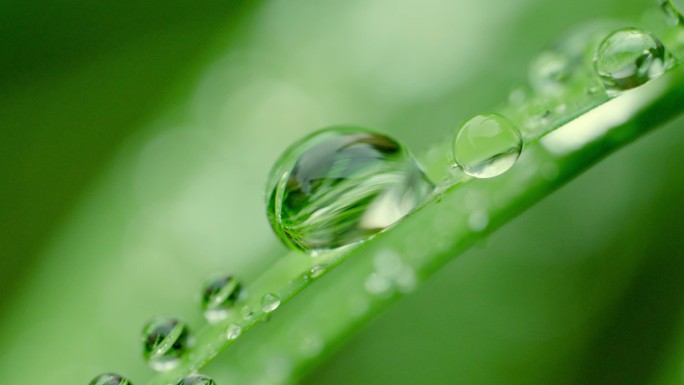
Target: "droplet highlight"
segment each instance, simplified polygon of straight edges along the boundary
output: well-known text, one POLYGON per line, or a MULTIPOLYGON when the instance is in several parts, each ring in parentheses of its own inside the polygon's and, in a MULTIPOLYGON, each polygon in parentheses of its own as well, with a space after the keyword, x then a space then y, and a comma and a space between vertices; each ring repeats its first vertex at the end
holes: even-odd
POLYGON ((178 381, 176 385, 216 385, 215 381, 207 376, 196 374, 191 375, 187 376, 178 381))
POLYGON ((107 374, 102 374, 94 378, 88 385, 133 385, 128 379, 120 375, 111 373, 105 373, 107 374))
POLYGON ((274 311, 279 307, 281 303, 281 299, 277 295, 272 293, 268 293, 263 296, 261 302, 262 310, 266 313, 270 313, 274 311))
POLYGON ((413 157, 405 147, 387 136, 357 127, 341 126, 324 129, 314 133, 297 142, 287 149, 276 163, 269 177, 267 211, 270 222, 276 234, 290 247, 308 252, 313 255, 359 242, 365 240, 395 223, 425 201, 434 188, 413 157))
POLYGON ((186 324, 174 318, 165 317, 156 319, 147 324, 143 330, 143 354, 145 359, 154 370, 161 371, 167 371, 172 369, 178 365, 181 357, 193 344, 193 339, 186 324))
POLYGON ((622 92, 639 86, 662 75, 672 64, 672 60, 660 40, 649 32, 634 28, 625 28, 612 33, 603 41, 596 52, 594 64, 596 72, 608 95, 615 96, 622 92))
POLYGON ((211 323, 215 323, 226 318, 229 314, 230 310, 234 307, 239 298, 242 293, 242 286, 240 282, 230 275, 226 274, 218 274, 210 277, 203 283, 201 291, 201 305, 206 319, 211 323))
POLYGON ((482 114, 471 118, 460 128, 453 142, 453 155, 457 165, 467 174, 479 178, 490 178, 500 175, 510 169, 516 162, 522 150, 522 137, 516 126, 503 116, 496 114, 482 114))

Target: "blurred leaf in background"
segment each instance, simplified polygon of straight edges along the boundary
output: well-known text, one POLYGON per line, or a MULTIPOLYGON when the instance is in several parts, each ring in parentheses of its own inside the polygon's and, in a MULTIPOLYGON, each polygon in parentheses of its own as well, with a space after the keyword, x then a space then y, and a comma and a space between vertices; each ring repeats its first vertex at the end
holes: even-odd
MULTIPOLYGON (((263 203, 263 183, 272 163, 289 143, 316 128, 347 122, 387 131, 418 152, 428 144, 449 136, 458 123, 505 100, 513 87, 527 81, 527 65, 551 40, 579 23, 598 18, 624 19, 631 26, 654 3, 641 1, 441 0, 264 1, 134 2, 98 3, 40 0, 3 2, 0 14, 0 169, 1 183, 0 332, 0 371, 8 382, 82 384, 101 371, 125 372, 138 385, 152 375, 142 362, 138 335, 145 320, 157 314, 179 314, 197 329, 202 322, 195 295, 201 278, 214 271, 229 271, 249 281, 284 252, 267 226, 263 203)), ((684 380, 683 289, 684 176, 678 171, 684 140, 681 119, 599 165, 491 237, 485 244, 452 263, 429 283, 371 324, 320 366, 304 383, 349 384, 495 384, 679 384, 684 380)), ((229 352, 207 368, 220 384, 230 384, 229 352)), ((307 303, 306 291, 281 311, 294 311, 307 303)))

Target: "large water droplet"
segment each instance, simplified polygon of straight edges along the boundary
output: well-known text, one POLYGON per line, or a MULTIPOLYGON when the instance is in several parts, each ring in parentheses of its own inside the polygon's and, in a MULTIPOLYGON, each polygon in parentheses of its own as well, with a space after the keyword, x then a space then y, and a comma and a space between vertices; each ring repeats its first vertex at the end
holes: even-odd
POLYGON ((274 311, 279 307, 281 303, 281 299, 277 295, 272 293, 268 293, 263 296, 261 302, 262 310, 267 313, 270 313, 274 311))
POLYGON ((178 383, 177 381, 177 385, 216 385, 215 381, 209 377, 197 374, 193 374, 182 378, 178 383))
POLYGON ((500 175, 512 167, 518 159, 522 149, 522 138, 520 132, 509 120, 498 114, 482 114, 471 118, 460 129, 453 142, 453 155, 458 166, 467 174, 479 178, 490 178, 500 175))
POLYGON ((94 378, 88 385, 133 385, 129 380, 124 377, 117 374, 109 373, 105 373, 107 374, 102 374, 94 378))
POLYGON ((644 84, 650 80, 659 77, 671 64, 671 59, 659 39, 650 33, 634 28, 626 28, 612 33, 600 44, 595 57, 595 69, 604 87, 609 95, 614 96, 621 92, 644 84))
POLYGON ((147 324, 143 330, 143 354, 145 359, 154 370, 161 371, 167 371, 172 369, 177 366, 183 353, 192 345, 193 340, 186 324, 174 318, 165 317, 156 319, 147 324))
POLYGON ((684 0, 659 0, 661 7, 671 19, 674 22, 680 24, 684 24, 684 0))
POLYGON ((220 274, 208 278, 203 284, 201 291, 201 303, 205 317, 210 323, 214 323, 226 318, 229 314, 229 310, 233 307, 239 298, 242 291, 242 286, 236 279, 229 275, 225 274, 220 274))
POLYGON ((424 201, 434 188, 408 150, 389 137, 362 128, 345 126, 325 129, 308 136, 292 145, 279 159, 273 169, 269 178, 267 211, 272 227, 282 240, 291 247, 315 254, 319 252, 337 248, 364 240, 395 223, 424 201))

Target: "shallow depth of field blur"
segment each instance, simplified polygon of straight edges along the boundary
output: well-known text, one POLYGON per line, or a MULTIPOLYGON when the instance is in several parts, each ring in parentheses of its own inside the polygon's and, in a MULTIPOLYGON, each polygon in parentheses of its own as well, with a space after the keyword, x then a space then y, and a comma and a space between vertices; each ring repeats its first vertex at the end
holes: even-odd
MULTIPOLYGON (((359 0, 337 1, 299 0, 166 0, 97 2, 36 0, 9 0, 0 5, 0 358, 2 380, 10 384, 85 384, 99 372, 118 371, 140 385, 153 375, 141 359, 140 328, 156 314, 180 315, 196 330, 204 323, 196 299, 199 282, 209 273, 228 270, 248 281, 285 253, 268 226, 264 206, 264 185, 270 166, 289 143, 318 128, 347 122, 387 132, 418 153, 432 143, 448 138, 461 121, 507 100, 510 90, 527 80, 529 61, 557 36, 582 22, 608 18, 636 24, 655 6, 655 0, 359 0)), ((684 382, 684 178, 681 168, 684 139, 684 119, 678 119, 604 161, 445 267, 429 282, 381 315, 339 348, 309 374, 304 384, 557 384, 680 384, 684 382)), ((220 356, 207 370, 222 385, 220 356)))

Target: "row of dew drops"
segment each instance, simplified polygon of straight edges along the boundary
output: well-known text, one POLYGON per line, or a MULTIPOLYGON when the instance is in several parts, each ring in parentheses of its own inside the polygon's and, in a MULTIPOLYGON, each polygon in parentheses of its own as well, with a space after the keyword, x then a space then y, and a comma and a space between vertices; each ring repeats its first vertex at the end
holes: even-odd
MULTIPOLYGON (((406 148, 387 136, 358 127, 338 126, 318 131, 300 140, 287 149, 275 164, 268 181, 267 212, 272 228, 287 246, 315 255, 363 241, 395 223, 425 201, 436 188, 406 148)), ((594 70, 608 96, 617 96, 623 91, 637 87, 660 76, 673 64, 674 60, 657 37, 646 31, 634 28, 626 28, 612 32, 598 46, 593 57, 594 70)), ((505 116, 492 113, 477 115, 467 120, 459 129, 452 144, 454 162, 465 174, 477 178, 491 178, 503 174, 515 164, 523 149, 523 138, 518 128, 505 116)), ((187 325, 176 318, 155 318, 143 328, 143 357, 155 371, 168 371, 178 366, 182 357, 195 343, 187 325)), ((201 305, 207 322, 214 323, 227 319, 233 308, 246 297, 241 283, 230 274, 213 275, 204 282, 201 292, 201 305)), ((533 65, 534 76, 529 81, 540 93, 552 91, 568 76, 578 58, 546 52, 533 65)), ((684 0, 659 0, 662 8, 679 26, 684 26, 684 0)), ((132 385, 126 377, 110 373, 95 377, 89 385, 132 385)), ((179 380, 176 385, 216 385, 211 378, 198 374, 192 374, 179 380)), ((277 295, 270 293, 263 296, 261 301, 262 311, 267 314, 276 310, 282 301, 277 295)), ((232 323, 225 328, 225 339, 234 341, 242 334, 242 326, 232 323)), ((242 315, 247 321, 256 315, 246 304, 242 309, 242 315)), ((314 277, 321 272, 320 265, 315 265, 309 276, 314 277)))

